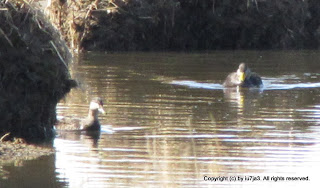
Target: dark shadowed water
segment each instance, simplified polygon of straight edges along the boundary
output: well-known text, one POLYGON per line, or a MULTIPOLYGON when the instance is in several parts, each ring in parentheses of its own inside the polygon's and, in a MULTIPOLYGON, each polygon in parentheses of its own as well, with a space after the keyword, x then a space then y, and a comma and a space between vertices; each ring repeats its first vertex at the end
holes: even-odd
POLYGON ((236 187, 315 187, 319 184, 320 154, 320 51, 221 51, 206 53, 132 53, 104 54, 88 53, 72 68, 72 75, 81 81, 80 89, 72 91, 68 97, 57 106, 58 118, 71 116, 77 118, 86 117, 89 102, 92 97, 99 96, 104 99, 107 114, 99 117, 104 128, 101 135, 88 135, 81 133, 59 133, 54 143, 56 150, 55 156, 45 157, 37 160, 25 162, 25 165, 9 165, 1 168, 0 175, 7 180, 0 181, 4 185, 15 187, 21 183, 40 187, 45 184, 55 187, 236 187), (262 76, 264 86, 259 89, 224 89, 221 84, 229 72, 235 71, 240 62, 246 62, 251 69, 262 76), (44 180, 38 182, 34 180, 40 170, 44 180))

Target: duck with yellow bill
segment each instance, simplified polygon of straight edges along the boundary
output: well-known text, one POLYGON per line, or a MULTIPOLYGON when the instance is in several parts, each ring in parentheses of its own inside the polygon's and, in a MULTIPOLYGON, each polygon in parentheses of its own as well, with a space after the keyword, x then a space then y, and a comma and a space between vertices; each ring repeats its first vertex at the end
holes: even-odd
POLYGON ((263 85, 261 77, 257 74, 251 71, 248 66, 244 63, 240 63, 240 64, 237 71, 229 74, 223 84, 224 87, 238 87, 236 86, 245 87, 260 87, 263 85))

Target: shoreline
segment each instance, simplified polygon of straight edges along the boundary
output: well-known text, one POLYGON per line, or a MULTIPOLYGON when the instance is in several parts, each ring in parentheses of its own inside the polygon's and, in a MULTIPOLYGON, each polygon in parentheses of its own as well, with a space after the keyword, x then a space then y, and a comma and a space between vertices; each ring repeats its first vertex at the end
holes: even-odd
POLYGON ((38 158, 42 156, 47 156, 55 153, 55 148, 54 150, 53 146, 49 146, 49 143, 47 146, 43 145, 44 146, 39 145, 23 143, 20 143, 18 138, 18 141, 14 142, 8 141, 0 142, 0 167, 6 164, 13 163, 16 161, 26 160, 30 160, 38 158))

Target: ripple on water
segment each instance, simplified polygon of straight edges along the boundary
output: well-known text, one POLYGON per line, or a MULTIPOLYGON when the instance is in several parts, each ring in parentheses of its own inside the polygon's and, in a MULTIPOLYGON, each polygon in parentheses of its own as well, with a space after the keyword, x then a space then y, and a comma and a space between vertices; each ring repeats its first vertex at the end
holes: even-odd
MULTIPOLYGON (((135 54, 129 57, 140 58, 137 63, 130 58, 122 63, 113 63, 109 60, 117 57, 110 55, 95 66, 82 66, 79 72, 93 87, 86 89, 95 95, 101 95, 107 99, 107 116, 101 116, 101 123, 113 124, 110 134, 101 133, 99 140, 91 140, 82 135, 57 140, 56 166, 59 178, 69 183, 70 187, 78 187, 82 185, 97 187, 133 187, 142 187, 146 185, 153 187, 201 187, 216 186, 216 182, 203 181, 203 176, 232 176, 245 175, 296 176, 297 172, 304 176, 318 176, 318 172, 310 172, 310 169, 320 167, 319 116, 320 107, 309 104, 319 99, 317 93, 308 92, 307 88, 320 88, 317 82, 318 75, 313 73, 284 75, 277 77, 263 77, 264 86, 260 89, 251 89, 258 92, 245 92, 227 93, 221 83, 224 76, 225 65, 218 69, 217 74, 212 72, 212 57, 205 56, 209 63, 203 64, 189 56, 175 67, 168 56, 164 56, 164 62, 156 62, 158 58, 146 58, 135 54), (262 93, 263 90, 290 90, 297 88, 306 88, 292 92, 273 91, 262 93), (208 75, 212 75, 215 80, 199 82, 195 80, 207 80, 208 75), (187 60, 192 66, 186 69, 187 60), (69 142, 68 139, 74 139, 74 142, 69 142), (191 80, 177 80, 186 78, 191 80)), ((59 112, 74 113, 81 117, 87 113, 87 102, 83 106, 65 105, 58 109, 59 112)), ((267 75, 280 75, 272 70, 267 75)), ((268 64, 266 70, 273 69, 273 65, 268 64)), ((260 187, 250 182, 246 182, 254 187, 260 187)), ((240 183, 236 187, 242 187, 246 184, 240 183)), ((286 182, 282 187, 291 186, 286 182)), ((226 187, 230 187, 230 182, 226 182, 226 187)), ((270 185, 279 186, 279 182, 270 185)), ((227 54, 221 56, 225 60, 227 54)), ((217 60, 217 65, 223 64, 217 60)), ((222 187, 220 181, 218 187, 222 187)))
MULTIPOLYGON (((261 90, 286 90, 298 88, 318 88, 320 87, 320 83, 318 82, 315 83, 307 82, 304 83, 303 80, 295 75, 283 75, 285 76, 274 78, 266 77, 262 77, 263 81, 263 87, 259 88, 261 90)), ((220 90, 225 88, 222 84, 214 83, 205 83, 189 80, 174 80, 168 83, 171 83, 169 84, 184 86, 191 88, 197 88, 215 90, 220 90)))

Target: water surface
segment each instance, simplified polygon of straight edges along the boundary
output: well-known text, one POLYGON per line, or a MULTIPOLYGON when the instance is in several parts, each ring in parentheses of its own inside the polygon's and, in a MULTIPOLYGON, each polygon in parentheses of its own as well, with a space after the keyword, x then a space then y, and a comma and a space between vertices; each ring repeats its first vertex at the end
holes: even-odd
POLYGON ((72 75, 80 81, 80 88, 71 92, 57 107, 58 116, 80 118, 86 116, 89 101, 92 97, 99 96, 105 100, 106 115, 100 117, 105 131, 98 135, 88 135, 81 133, 59 133, 53 144, 57 151, 53 160, 47 160, 48 165, 54 164, 54 168, 51 172, 58 185, 72 187, 206 187, 210 186, 223 187, 243 187, 247 186, 258 187, 298 187, 304 185, 314 187, 319 183, 318 172, 320 165, 320 89, 320 79, 319 66, 320 52, 316 51, 221 51, 204 53, 126 53, 106 54, 90 53, 80 58, 79 62, 72 67, 72 75), (221 86, 228 73, 236 70, 240 62, 246 62, 251 69, 262 76, 264 86, 259 89, 226 89, 221 86), (230 178, 237 177, 259 177, 262 181, 247 180, 242 182, 218 181, 214 182, 204 181, 209 178, 225 177, 230 178), (281 181, 281 177, 308 177, 308 181, 281 181), (271 179, 263 181, 264 176, 271 179))

